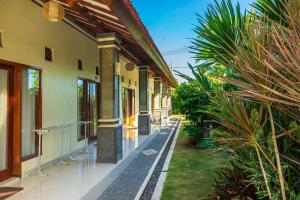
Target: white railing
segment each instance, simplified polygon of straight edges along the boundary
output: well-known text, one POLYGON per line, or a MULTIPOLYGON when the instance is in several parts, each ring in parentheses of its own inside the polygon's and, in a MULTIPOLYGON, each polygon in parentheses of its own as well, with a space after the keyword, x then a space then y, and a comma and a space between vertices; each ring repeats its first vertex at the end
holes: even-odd
POLYGON ((71 128, 76 125, 84 125, 85 127, 85 146, 84 151, 87 153, 89 153, 87 149, 88 145, 87 132, 87 125, 93 122, 90 121, 80 121, 78 122, 68 123, 54 126, 42 128, 41 129, 33 130, 34 133, 35 131, 38 135, 38 161, 37 172, 38 176, 49 176, 41 171, 41 153, 42 143, 41 138, 42 140, 42 135, 48 134, 54 131, 60 130, 61 136, 61 155, 63 158, 64 154, 63 149, 64 143, 63 138, 63 131, 66 129, 70 130, 69 131, 69 158, 70 160, 74 160, 74 159, 71 154, 72 154, 72 139, 71 128))

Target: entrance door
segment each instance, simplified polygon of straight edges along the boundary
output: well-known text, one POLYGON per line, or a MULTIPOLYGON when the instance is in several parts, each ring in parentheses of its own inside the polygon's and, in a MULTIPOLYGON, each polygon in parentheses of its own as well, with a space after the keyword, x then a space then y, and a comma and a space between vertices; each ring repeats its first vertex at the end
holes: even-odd
MULTIPOLYGON (((93 82, 91 81, 78 79, 78 120, 81 121, 88 121, 92 122, 87 126, 87 136, 89 140, 90 141, 96 139, 97 134, 98 112, 98 100, 97 93, 98 83, 93 82)), ((82 124, 80 128, 79 126, 79 130, 78 139, 80 140, 85 138, 85 128, 82 124)))
POLYGON ((98 84, 94 82, 88 82, 88 119, 93 123, 89 124, 88 130, 89 130, 88 136, 90 141, 96 139, 97 135, 98 119, 98 103, 97 92, 97 88, 98 84))
POLYGON ((135 119, 134 120, 135 114, 135 95, 134 90, 122 87, 122 102, 123 120, 123 124, 127 126, 133 126, 133 122, 135 119))
POLYGON ((11 95, 12 87, 12 79, 11 74, 12 76, 11 70, 7 67, 1 66, 0 64, 0 181, 4 180, 12 176, 12 133, 11 120, 12 114, 11 103, 12 103, 11 99, 12 93, 11 95))

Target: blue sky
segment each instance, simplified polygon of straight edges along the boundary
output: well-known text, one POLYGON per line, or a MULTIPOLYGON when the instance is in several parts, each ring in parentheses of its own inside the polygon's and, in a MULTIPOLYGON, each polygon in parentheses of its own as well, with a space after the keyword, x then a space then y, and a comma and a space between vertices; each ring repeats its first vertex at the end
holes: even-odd
MULTIPOLYGON (((196 13, 203 15, 205 12, 208 4, 213 2, 213 0, 132 0, 133 4, 139 13, 144 23, 162 54, 165 55, 169 51, 175 50, 190 46, 190 38, 193 38, 195 35, 192 29, 193 29, 196 24, 196 13)), ((168 64, 171 65, 178 70, 185 73, 191 73, 186 69, 177 67, 186 67, 188 62, 193 63, 192 55, 188 53, 184 53, 170 56, 164 56, 168 64)), ((235 2, 239 1, 243 9, 250 9, 249 3, 251 3, 255 0, 232 0, 235 2)))

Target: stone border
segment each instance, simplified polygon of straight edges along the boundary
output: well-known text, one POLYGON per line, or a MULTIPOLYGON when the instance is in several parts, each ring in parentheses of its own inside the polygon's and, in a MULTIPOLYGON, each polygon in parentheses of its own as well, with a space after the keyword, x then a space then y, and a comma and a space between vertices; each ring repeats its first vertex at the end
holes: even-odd
POLYGON ((160 150, 159 154, 152 165, 148 173, 148 174, 145 179, 134 199, 135 200, 140 200, 147 185, 157 165, 162 156, 162 155, 165 150, 165 149, 177 126, 179 127, 180 121, 180 119, 177 119, 175 124, 167 140, 161 150, 160 150))
POLYGON ((161 173, 160 175, 154 191, 152 195, 151 200, 159 200, 161 197, 163 191, 163 187, 167 176, 167 171, 168 171, 171 160, 174 150, 180 130, 181 126, 181 124, 179 124, 179 125, 172 143, 166 159, 161 173))

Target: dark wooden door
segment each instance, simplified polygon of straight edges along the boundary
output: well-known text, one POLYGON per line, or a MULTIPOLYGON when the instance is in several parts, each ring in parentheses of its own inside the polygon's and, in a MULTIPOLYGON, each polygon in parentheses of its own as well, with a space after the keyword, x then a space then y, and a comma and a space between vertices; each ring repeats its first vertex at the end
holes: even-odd
POLYGON ((13 78, 12 69, 8 67, 0 65, 0 181, 10 178, 12 176, 13 150, 13 146, 12 142, 13 142, 12 119, 12 108, 13 84, 13 78))

